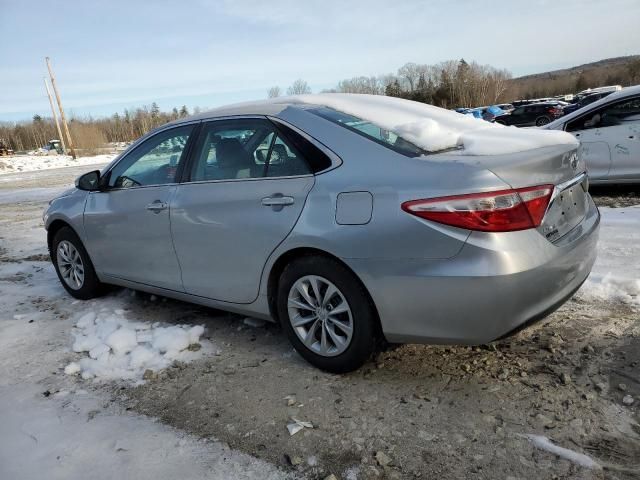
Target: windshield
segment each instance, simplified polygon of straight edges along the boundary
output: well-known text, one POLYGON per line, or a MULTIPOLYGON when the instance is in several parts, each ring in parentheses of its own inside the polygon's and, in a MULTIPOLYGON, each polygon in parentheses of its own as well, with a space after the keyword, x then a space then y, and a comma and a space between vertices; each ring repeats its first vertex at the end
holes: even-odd
POLYGON ((409 157, 416 157, 429 153, 394 133, 366 120, 326 107, 319 107, 309 110, 309 111, 321 117, 331 121, 397 152, 409 157))

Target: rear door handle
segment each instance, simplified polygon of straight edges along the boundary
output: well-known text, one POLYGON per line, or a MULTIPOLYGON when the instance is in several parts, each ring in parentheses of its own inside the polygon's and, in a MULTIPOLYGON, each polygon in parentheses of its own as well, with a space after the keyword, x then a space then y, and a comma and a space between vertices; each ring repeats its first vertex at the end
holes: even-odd
POLYGON ((159 200, 157 200, 152 203, 148 204, 146 207, 147 210, 152 211, 155 213, 159 213, 159 212, 167 209, 168 208, 168 204, 159 200))
POLYGON ((261 202, 263 206, 286 206, 294 204, 294 198, 287 196, 274 196, 272 197, 267 197, 263 198, 261 202))

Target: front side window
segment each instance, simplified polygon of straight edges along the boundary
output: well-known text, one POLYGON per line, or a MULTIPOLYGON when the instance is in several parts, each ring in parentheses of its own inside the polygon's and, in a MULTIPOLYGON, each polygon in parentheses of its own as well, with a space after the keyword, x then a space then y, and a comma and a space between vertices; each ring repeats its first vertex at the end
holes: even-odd
POLYGON ((621 125, 636 124, 640 124, 640 97, 636 97, 624 100, 602 107, 568 123, 566 129, 568 131, 575 131, 596 128, 603 128, 621 125))
POLYGON ((115 165, 109 173, 108 186, 114 188, 127 188, 175 183, 179 164, 184 160, 186 145, 195 125, 186 125, 161 132, 153 136, 142 143, 115 165))
POLYGON ((216 120, 205 124, 201 132, 195 154, 190 177, 191 181, 227 180, 304 175, 311 172, 305 160, 294 145, 290 143, 270 121, 261 119, 216 120))
POLYGON ((390 131, 382 128, 371 122, 327 107, 317 107, 309 110, 310 112, 344 127, 371 140, 406 156, 411 157, 416 157, 428 153, 428 152, 390 131))

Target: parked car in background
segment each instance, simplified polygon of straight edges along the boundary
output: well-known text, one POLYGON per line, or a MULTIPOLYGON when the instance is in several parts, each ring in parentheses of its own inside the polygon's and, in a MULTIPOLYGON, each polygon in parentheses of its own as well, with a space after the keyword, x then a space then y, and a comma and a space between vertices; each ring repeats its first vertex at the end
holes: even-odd
POLYGON ((590 180, 593 184, 604 183, 640 183, 640 85, 622 89, 606 96, 545 126, 546 129, 564 130, 576 136, 582 144, 582 154, 587 164, 590 180))
POLYGON ((514 105, 510 104, 511 103, 506 103, 504 104, 497 104, 496 106, 498 107, 505 112, 509 112, 513 110, 515 108, 514 105))
POLYGON ((495 117, 495 122, 505 125, 511 125, 520 127, 527 126, 542 126, 547 124, 559 117, 563 115, 561 105, 557 102, 545 102, 519 106, 509 113, 495 117))
POLYGON ((567 114, 571 113, 592 103, 613 93, 613 91, 606 91, 599 93, 593 93, 587 94, 583 96, 576 102, 568 105, 563 108, 563 113, 567 114))
POLYGON ((379 341, 402 342, 483 344, 514 331, 554 310, 572 296, 589 274, 595 259, 600 216, 587 190, 585 167, 577 152, 578 142, 563 133, 498 128, 439 108, 391 97, 336 94, 290 97, 226 107, 164 125, 139 140, 104 169, 80 176, 74 188, 53 200, 43 215, 51 257, 62 286, 74 297, 87 300, 99 294, 103 284, 113 284, 279 322, 298 352, 309 362, 330 372, 344 372, 358 367, 369 358, 379 341), (418 119, 427 120, 428 128, 447 133, 442 136, 413 137, 418 119), (473 135, 465 147, 466 133, 473 135))
POLYGON ((586 89, 578 93, 577 95, 585 95, 593 93, 602 93, 606 92, 611 93, 616 92, 622 90, 622 86, 620 85, 613 85, 609 86, 604 86, 586 89))

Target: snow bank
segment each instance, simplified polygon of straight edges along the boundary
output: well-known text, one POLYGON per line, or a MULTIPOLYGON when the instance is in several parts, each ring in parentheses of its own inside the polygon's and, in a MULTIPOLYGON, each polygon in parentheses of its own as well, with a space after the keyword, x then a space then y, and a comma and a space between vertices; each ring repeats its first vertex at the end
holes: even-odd
POLYGON ((595 300, 615 302, 622 302, 634 306, 640 306, 640 205, 626 208, 600 208, 601 216, 601 227, 598 250, 598 257, 591 274, 579 292, 579 296, 587 300, 595 300))
POLYGON ((299 103, 325 106, 361 118, 393 132, 418 146, 430 151, 435 151, 460 146, 465 148, 458 153, 469 155, 492 155, 518 152, 553 145, 567 145, 578 146, 578 142, 572 135, 561 131, 532 129, 521 129, 488 122, 434 106, 408 100, 385 96, 357 94, 318 94, 281 97, 270 101, 274 103, 299 103))
POLYGON ((26 172, 65 167, 100 164, 108 164, 116 155, 114 154, 106 154, 87 157, 80 157, 75 160, 70 156, 64 155, 49 155, 45 156, 39 155, 20 155, 16 156, 0 157, 0 175, 18 172, 26 172))
POLYGON ((525 437, 536 447, 549 452, 583 467, 591 469, 601 469, 601 466, 588 456, 553 444, 547 437, 539 435, 527 434, 525 437))
POLYGON ((158 371, 167 367, 175 360, 189 361, 199 354, 186 350, 192 345, 198 344, 204 332, 204 326, 195 326, 175 325, 162 327, 155 323, 130 321, 126 319, 124 309, 109 310, 104 308, 101 312, 87 311, 77 320, 73 334, 75 338, 72 349, 79 353, 85 352, 89 356, 65 366, 65 373, 71 375, 79 374, 84 378, 141 380, 146 370, 158 371))

